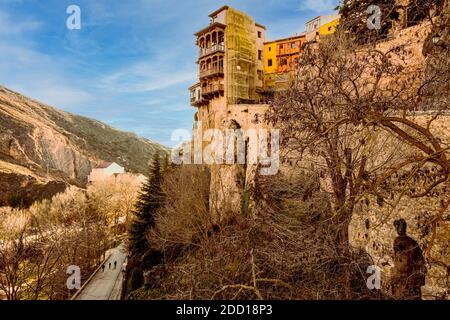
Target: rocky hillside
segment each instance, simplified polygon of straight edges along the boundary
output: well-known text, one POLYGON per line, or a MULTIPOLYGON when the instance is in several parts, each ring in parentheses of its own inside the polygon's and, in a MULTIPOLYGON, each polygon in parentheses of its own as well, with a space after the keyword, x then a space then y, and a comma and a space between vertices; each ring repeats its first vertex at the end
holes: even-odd
POLYGON ((167 148, 131 133, 120 131, 98 121, 61 111, 23 96, 4 87, 0 86, 0 206, 9 204, 26 203, 51 195, 64 189, 67 184, 73 184, 84 187, 92 167, 103 161, 114 161, 126 168, 126 170, 138 173, 146 173, 148 161, 155 152, 166 152, 167 148))

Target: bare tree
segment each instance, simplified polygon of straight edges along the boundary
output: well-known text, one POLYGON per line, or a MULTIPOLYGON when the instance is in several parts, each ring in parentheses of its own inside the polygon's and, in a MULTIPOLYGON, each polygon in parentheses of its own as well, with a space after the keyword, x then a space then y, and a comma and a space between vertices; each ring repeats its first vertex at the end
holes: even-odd
POLYGON ((348 248, 348 225, 356 203, 364 193, 378 194, 387 179, 400 172, 406 171, 405 180, 421 179, 424 183, 410 189, 409 197, 420 197, 426 195, 439 186, 448 182, 450 171, 449 146, 433 132, 432 125, 449 107, 449 94, 440 90, 426 90, 431 87, 447 88, 449 78, 448 59, 442 53, 434 59, 443 59, 447 69, 424 76, 425 65, 411 63, 411 54, 407 46, 398 45, 386 51, 375 48, 360 48, 353 44, 345 33, 339 33, 317 45, 305 47, 299 67, 297 81, 288 91, 279 94, 267 119, 282 129, 283 137, 282 145, 285 151, 285 160, 300 164, 305 162, 315 164, 311 169, 325 176, 334 207, 333 222, 343 226, 336 239, 344 253, 348 248), (415 110, 428 110, 430 116, 423 124, 415 119, 415 110), (434 172, 430 178, 422 179, 421 173, 425 165, 430 165, 434 172))
POLYGON ((123 231, 126 230, 126 226, 130 220, 130 216, 137 198, 140 188, 140 181, 133 176, 123 175, 125 176, 113 177, 97 182, 89 187, 87 193, 90 202, 95 209, 105 213, 106 217, 105 223, 111 228, 117 231, 117 229, 121 226, 123 231))
POLYGON ((108 227, 105 223, 105 217, 109 211, 98 210, 99 206, 87 198, 84 191, 76 188, 68 188, 66 192, 55 196, 51 201, 47 200, 33 204, 29 209, 19 210, 4 208, 0 209, 0 291, 4 292, 7 299, 15 300, 22 299, 65 299, 71 294, 66 286, 67 275, 66 271, 68 266, 75 265, 80 267, 84 278, 88 277, 95 268, 109 245, 109 236, 108 227))
POLYGON ((30 276, 30 270, 26 267, 27 253, 27 240, 26 233, 29 226, 29 216, 25 213, 7 208, 2 210, 1 214, 0 233, 0 290, 4 292, 8 300, 17 300, 21 299, 23 293, 23 289, 30 276))

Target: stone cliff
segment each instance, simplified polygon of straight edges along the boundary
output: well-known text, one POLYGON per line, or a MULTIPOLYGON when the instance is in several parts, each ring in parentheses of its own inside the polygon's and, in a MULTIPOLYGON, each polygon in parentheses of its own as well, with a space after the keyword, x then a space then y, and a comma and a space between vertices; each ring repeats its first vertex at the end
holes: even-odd
POLYGON ((166 152, 167 148, 130 133, 122 132, 98 121, 64 112, 30 99, 8 89, 0 86, 0 206, 8 204, 17 204, 24 201, 29 202, 46 196, 50 196, 64 189, 67 184, 84 186, 92 167, 102 161, 115 161, 129 171, 146 174, 148 161, 155 152, 166 152))

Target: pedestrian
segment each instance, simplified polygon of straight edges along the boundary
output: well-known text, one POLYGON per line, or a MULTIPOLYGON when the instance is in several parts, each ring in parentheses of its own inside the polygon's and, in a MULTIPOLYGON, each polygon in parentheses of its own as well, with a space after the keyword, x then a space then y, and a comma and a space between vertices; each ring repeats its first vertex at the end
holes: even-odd
POLYGON ((103 263, 102 268, 102 272, 106 271, 105 270, 105 265, 103 263))
POLYGON ((117 265, 117 261, 114 261, 114 269, 116 269, 117 265))

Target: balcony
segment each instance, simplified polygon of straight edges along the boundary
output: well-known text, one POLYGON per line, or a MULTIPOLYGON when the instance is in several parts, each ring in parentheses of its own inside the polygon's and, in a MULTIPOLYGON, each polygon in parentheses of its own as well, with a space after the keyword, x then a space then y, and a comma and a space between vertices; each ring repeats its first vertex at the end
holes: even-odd
POLYGON ((196 103, 202 99, 194 96, 191 96, 190 101, 191 105, 193 105, 198 104, 196 103))
POLYGON ((201 58, 214 53, 219 52, 225 52, 225 46, 223 42, 218 44, 217 44, 210 46, 212 47, 205 48, 201 48, 200 50, 199 57, 201 58))
POLYGON ((203 98, 202 96, 201 98, 195 97, 191 97, 190 102, 191 106, 196 107, 198 107, 202 105, 207 104, 208 100, 203 98))
POLYGON ((208 100, 209 99, 205 99, 202 94, 200 90, 195 96, 192 96, 191 94, 190 102, 191 106, 197 107, 202 105, 207 104, 208 100))
POLYGON ((197 84, 189 88, 190 94, 190 102, 191 106, 197 107, 207 103, 207 100, 203 98, 201 89, 200 84, 201 83, 197 83, 197 84))
POLYGON ((202 88, 202 96, 206 96, 213 95, 217 93, 219 93, 219 94, 224 92, 224 85, 222 84, 210 84, 212 85, 208 85, 202 88))
POLYGON ((224 70, 223 66, 218 66, 220 67, 215 67, 200 71, 200 78, 205 78, 209 77, 222 76, 224 75, 224 70))

